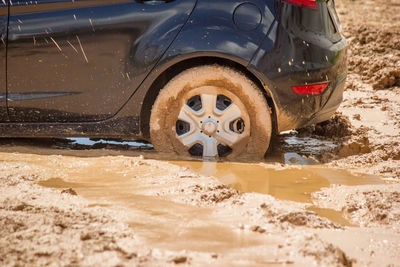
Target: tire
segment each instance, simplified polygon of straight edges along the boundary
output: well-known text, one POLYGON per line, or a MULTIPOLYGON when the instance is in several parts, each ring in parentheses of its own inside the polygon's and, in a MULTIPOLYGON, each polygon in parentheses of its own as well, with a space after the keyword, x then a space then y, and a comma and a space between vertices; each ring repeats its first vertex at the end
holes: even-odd
POLYGON ((160 92, 152 108, 150 120, 150 137, 155 150, 169 153, 173 152, 179 155, 228 158, 249 157, 263 158, 269 146, 272 130, 271 113, 264 96, 259 88, 243 74, 230 68, 216 65, 207 65, 191 68, 182 72, 168 82, 160 92))

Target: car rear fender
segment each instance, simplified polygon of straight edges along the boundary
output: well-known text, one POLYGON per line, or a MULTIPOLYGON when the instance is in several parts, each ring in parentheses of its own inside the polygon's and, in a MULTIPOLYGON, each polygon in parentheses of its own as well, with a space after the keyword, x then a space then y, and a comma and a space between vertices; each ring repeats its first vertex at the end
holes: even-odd
POLYGON ((142 118, 147 117, 152 104, 147 103, 150 107, 146 106, 147 99, 154 99, 161 88, 157 88, 168 81, 159 82, 160 77, 172 78, 172 76, 164 73, 179 70, 178 66, 190 67, 194 65, 202 65, 201 60, 206 64, 225 62, 231 62, 245 69, 276 21, 276 17, 279 12, 276 7, 276 0, 259 0, 243 1, 221 0, 217 1, 209 0, 198 0, 195 8, 183 28, 164 54, 151 73, 134 94, 132 98, 119 115, 137 114, 142 118), (142 107, 133 103, 144 103, 142 107))

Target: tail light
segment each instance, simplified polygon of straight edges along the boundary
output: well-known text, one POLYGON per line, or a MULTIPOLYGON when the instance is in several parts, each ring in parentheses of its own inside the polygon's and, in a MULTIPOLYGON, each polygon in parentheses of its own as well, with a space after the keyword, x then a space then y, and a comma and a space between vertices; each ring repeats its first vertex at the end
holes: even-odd
POLYGON ((280 1, 286 2, 299 6, 306 8, 308 8, 314 10, 318 10, 317 4, 317 0, 282 0, 280 1))
POLYGON ((292 90, 297 94, 304 95, 318 95, 322 93, 326 88, 328 85, 328 83, 320 83, 316 84, 307 85, 297 86, 292 86, 292 90))

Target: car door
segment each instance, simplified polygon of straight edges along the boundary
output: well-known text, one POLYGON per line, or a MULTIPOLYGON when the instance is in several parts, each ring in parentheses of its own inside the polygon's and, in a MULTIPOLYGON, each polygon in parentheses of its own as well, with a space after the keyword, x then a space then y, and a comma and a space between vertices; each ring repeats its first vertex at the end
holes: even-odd
POLYGON ((194 6, 196 0, 164 1, 100 0, 40 0, 36 1, 26 0, 14 1, 10 8, 7 61, 8 112, 11 121, 22 122, 84 122, 105 120, 116 114, 144 79, 183 26, 194 6))
POLYGON ((8 1, 4 1, 0 2, 0 121, 6 121, 8 116, 7 117, 6 96, 6 53, 7 31, 8 9, 8 1))

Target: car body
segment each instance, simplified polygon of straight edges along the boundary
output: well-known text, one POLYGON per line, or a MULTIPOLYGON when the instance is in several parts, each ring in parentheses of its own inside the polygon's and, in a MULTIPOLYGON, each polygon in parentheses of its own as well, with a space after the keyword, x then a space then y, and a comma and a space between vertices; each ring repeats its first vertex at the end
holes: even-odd
POLYGON ((10 1, 4 0, 0 5, 0 114, 0 137, 96 137, 151 140, 149 125, 151 109, 162 87, 175 76, 184 70, 195 66, 216 64, 238 70, 255 83, 263 92, 273 115, 274 133, 304 126, 329 119, 341 102, 346 74, 346 40, 341 34, 333 1, 293 0, 253 0, 249 1, 229 0, 152 0, 148 1, 116 0, 68 0, 10 1), (324 88, 318 92, 321 83, 324 88))

